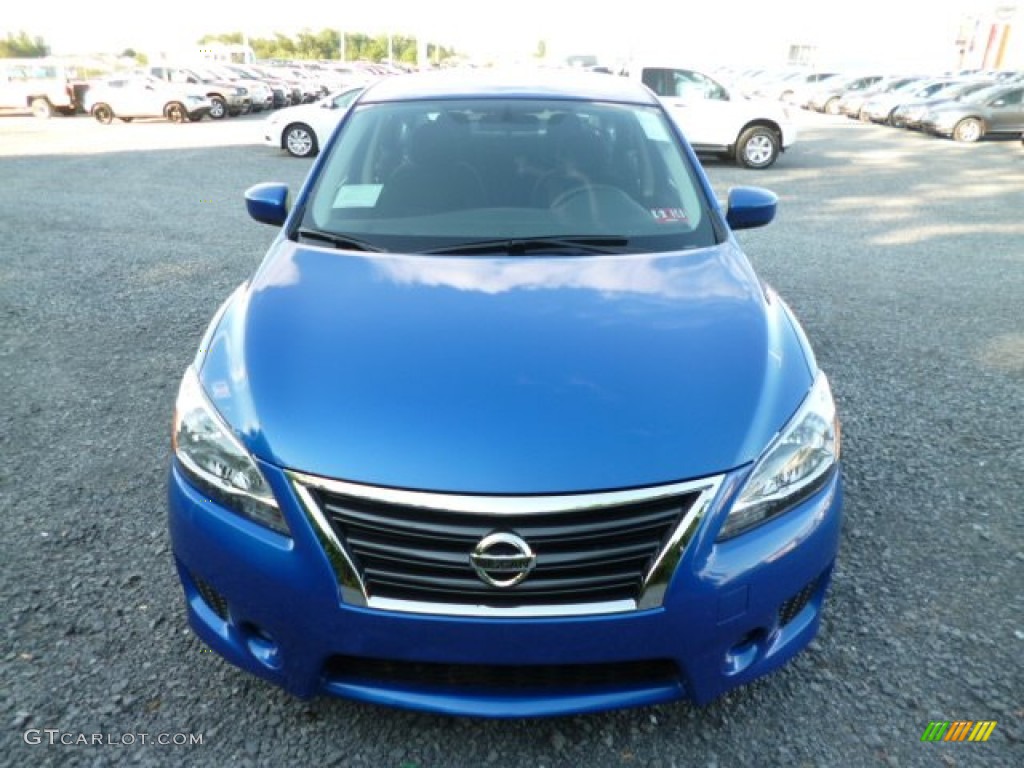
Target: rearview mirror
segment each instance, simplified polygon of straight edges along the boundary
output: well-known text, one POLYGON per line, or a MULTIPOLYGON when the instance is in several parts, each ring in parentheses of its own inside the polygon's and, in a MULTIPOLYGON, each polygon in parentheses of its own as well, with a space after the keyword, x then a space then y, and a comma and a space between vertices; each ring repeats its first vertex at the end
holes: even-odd
POLYGON ((736 187, 729 190, 728 207, 726 214, 726 220, 731 229, 736 230, 760 227, 766 225, 772 221, 775 215, 778 201, 778 197, 771 191, 756 187, 736 187))
POLYGON ((288 188, 287 184, 276 182, 258 184, 247 189, 244 194, 247 211, 254 220, 274 226, 281 226, 286 220, 288 213, 288 188))

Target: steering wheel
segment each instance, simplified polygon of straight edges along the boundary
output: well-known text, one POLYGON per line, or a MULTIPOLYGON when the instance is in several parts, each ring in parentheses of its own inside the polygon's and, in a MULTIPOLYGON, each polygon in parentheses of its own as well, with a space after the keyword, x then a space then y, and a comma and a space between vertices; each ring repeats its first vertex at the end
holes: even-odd
POLYGON ((551 209, 561 215, 576 216, 586 219, 620 222, 619 227, 626 222, 649 223, 652 215, 626 192, 620 188, 609 184, 590 184, 577 186, 557 195, 550 205, 551 209))
POLYGON ((586 197, 592 206, 596 206, 602 203, 620 203, 624 198, 630 202, 634 202, 627 194, 617 187, 606 184, 584 184, 567 190, 556 196, 551 202, 550 208, 559 208, 569 206, 575 199, 586 197))

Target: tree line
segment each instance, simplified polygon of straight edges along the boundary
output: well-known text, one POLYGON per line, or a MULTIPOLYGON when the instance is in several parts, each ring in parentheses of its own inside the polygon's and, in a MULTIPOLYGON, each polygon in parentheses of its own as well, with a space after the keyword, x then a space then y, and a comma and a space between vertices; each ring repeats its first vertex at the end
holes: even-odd
MULTIPOLYGON (((257 59, 287 59, 336 60, 341 58, 341 39, 338 31, 326 28, 316 33, 308 30, 297 33, 294 37, 278 33, 271 38, 250 37, 247 42, 252 48, 257 59)), ((362 33, 345 33, 345 59, 379 62, 389 58, 389 40, 387 35, 370 36, 362 33)), ((413 36, 393 35, 390 40, 390 52, 396 62, 415 64, 417 60, 417 39, 413 36)), ((241 32, 220 34, 207 34, 198 41, 199 45, 214 43, 241 44, 246 40, 241 32)), ((435 63, 456 55, 455 49, 427 43, 427 57, 435 63)))
POLYGON ((50 51, 49 47, 41 37, 30 38, 26 32, 22 31, 15 35, 9 32, 4 39, 0 40, 0 58, 34 58, 47 56, 50 51))

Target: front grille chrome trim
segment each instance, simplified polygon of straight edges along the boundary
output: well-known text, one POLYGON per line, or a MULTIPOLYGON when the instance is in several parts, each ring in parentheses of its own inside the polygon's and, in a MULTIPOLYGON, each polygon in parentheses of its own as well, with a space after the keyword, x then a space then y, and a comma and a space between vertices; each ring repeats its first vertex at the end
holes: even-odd
POLYGON ((365 585, 351 556, 327 520, 320 506, 312 496, 306 484, 291 472, 285 472, 290 476, 292 486, 301 501, 301 506, 334 570, 339 590, 343 601, 349 604, 363 607, 367 606, 367 593, 365 585))
POLYGON ((596 615, 660 608, 675 569, 722 485, 724 475, 659 486, 594 493, 524 496, 478 495, 433 493, 358 484, 289 470, 285 471, 306 515, 334 570, 342 600, 347 604, 392 612, 437 615, 503 617, 542 617, 596 615), (638 598, 576 603, 540 604, 517 606, 495 606, 396 599, 369 595, 351 554, 330 523, 310 489, 340 496, 353 497, 371 502, 435 511, 495 516, 499 523, 501 516, 581 512, 657 501, 695 493, 699 494, 677 525, 645 574, 638 598))
POLYGON ((492 607, 494 606, 404 600, 370 596, 367 601, 367 607, 384 611, 436 615, 508 618, 578 616, 623 613, 637 610, 638 605, 636 600, 621 600, 574 604, 538 605, 511 607, 492 607))

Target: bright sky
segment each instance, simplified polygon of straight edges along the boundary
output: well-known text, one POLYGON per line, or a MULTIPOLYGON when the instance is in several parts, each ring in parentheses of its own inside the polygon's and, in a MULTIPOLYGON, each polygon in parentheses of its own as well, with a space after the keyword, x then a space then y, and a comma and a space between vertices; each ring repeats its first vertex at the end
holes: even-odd
POLYGON ((917 61, 935 61, 936 66, 953 67, 955 59, 953 42, 962 11, 981 8, 995 0, 725 0, 712 9, 680 0, 602 3, 591 0, 520 0, 514 3, 491 3, 467 0, 382 0, 378 2, 343 3, 338 0, 305 0, 283 3, 257 3, 250 0, 164 0, 158 4, 135 0, 38 0, 34 2, 6 2, 0 17, 0 33, 21 30, 44 37, 55 53, 118 52, 123 49, 177 51, 191 49, 201 34, 242 31, 254 37, 270 36, 277 31, 290 35, 302 29, 344 28, 350 32, 420 34, 469 54, 528 57, 544 39, 551 54, 592 53, 609 56, 671 55, 678 60, 712 64, 783 63, 790 43, 817 44, 823 56, 838 64, 912 65, 917 61))

